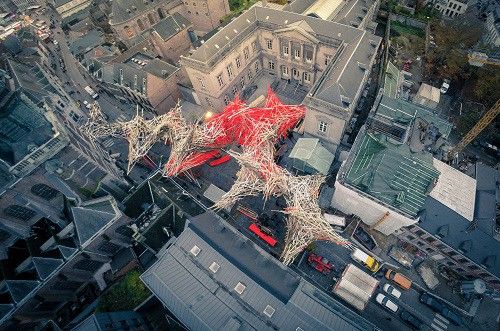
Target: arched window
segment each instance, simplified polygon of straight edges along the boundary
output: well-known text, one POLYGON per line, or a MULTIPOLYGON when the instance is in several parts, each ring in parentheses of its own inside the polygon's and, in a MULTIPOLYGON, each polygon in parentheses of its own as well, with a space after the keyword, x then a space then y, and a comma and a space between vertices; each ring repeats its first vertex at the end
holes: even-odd
POLYGON ((150 25, 154 25, 155 23, 155 21, 152 13, 150 13, 147 15, 150 25))
POLYGON ((157 10, 160 20, 161 19, 165 18, 165 16, 161 7, 157 10))
POLYGON ((59 191, 47 185, 40 183, 41 184, 36 184, 31 187, 31 192, 35 195, 36 195, 48 201, 53 199, 54 198, 58 195, 59 191))
POLYGON ((20 220, 27 221, 29 220, 37 214, 34 210, 18 205, 9 205, 8 207, 3 210, 4 214, 9 216, 20 220))
POLYGON ((142 21, 140 20, 142 19, 138 19, 137 22, 138 25, 141 31, 144 30, 144 25, 142 21))

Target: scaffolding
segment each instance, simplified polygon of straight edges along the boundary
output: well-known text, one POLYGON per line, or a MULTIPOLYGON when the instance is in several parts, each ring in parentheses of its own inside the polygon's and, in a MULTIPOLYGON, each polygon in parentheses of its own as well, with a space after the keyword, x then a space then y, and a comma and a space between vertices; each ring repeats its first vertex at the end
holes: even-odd
POLYGON ((318 204, 318 196, 325 177, 317 175, 309 176, 295 176, 274 162, 275 156, 274 144, 289 133, 305 115, 305 107, 296 105, 283 105, 270 88, 265 104, 261 107, 250 107, 243 103, 238 97, 222 111, 203 122, 187 123, 182 117, 179 104, 166 114, 147 120, 137 113, 131 121, 110 124, 104 119, 97 104, 93 106, 83 131, 92 139, 108 136, 122 137, 129 142, 129 160, 128 171, 130 171, 137 160, 146 155, 155 142, 160 141, 171 144, 171 154, 163 169, 164 176, 175 176, 210 160, 223 150, 235 158, 240 166, 235 182, 230 190, 212 208, 219 209, 231 206, 246 196, 257 196, 262 194, 264 198, 283 196, 288 206, 282 211, 287 215, 287 229, 284 248, 280 258, 285 265, 290 264, 305 247, 317 240, 326 240, 351 247, 350 243, 334 231, 322 214, 318 204), (234 145, 241 147, 242 153, 234 152, 229 148, 234 145))

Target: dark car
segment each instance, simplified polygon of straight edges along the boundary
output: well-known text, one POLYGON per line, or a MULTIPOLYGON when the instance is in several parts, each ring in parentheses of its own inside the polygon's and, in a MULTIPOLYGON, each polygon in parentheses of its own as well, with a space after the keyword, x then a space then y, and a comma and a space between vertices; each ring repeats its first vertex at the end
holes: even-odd
POLYGON ((461 316, 455 311, 449 308, 447 304, 440 300, 434 297, 427 293, 423 293, 420 297, 420 301, 428 306, 433 310, 437 312, 447 319, 452 323, 457 326, 464 325, 461 316))
POLYGON ((406 310, 403 310, 400 315, 400 317, 403 321, 405 323, 411 327, 412 329, 419 330, 424 326, 424 322, 406 310))

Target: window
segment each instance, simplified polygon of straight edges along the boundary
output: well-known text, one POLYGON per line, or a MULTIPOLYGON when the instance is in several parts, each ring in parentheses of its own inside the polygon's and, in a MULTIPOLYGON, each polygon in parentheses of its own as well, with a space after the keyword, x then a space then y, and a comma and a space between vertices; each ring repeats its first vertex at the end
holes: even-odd
POLYGON ((300 59, 300 49, 296 49, 294 55, 295 53, 295 57, 296 59, 300 59))
POLYGON ((209 269, 214 273, 215 273, 220 269, 220 265, 218 263, 214 262, 210 265, 209 269))
POLYGON ((410 235, 408 235, 405 237, 409 240, 411 240, 415 239, 415 237, 410 235))
POLYGON ((253 52, 256 52, 257 50, 257 42, 255 41, 253 42, 251 43, 253 44, 251 44, 253 52))
POLYGON ((304 72, 304 81, 306 82, 310 82, 311 80, 311 74, 307 72, 304 72))
POLYGON ((268 64, 269 69, 273 70, 275 69, 275 65, 273 61, 269 61, 268 64))
POLYGON ((462 6, 460 4, 457 9, 459 12, 461 10, 462 6))
POLYGON ((211 98, 206 97, 206 101, 209 107, 213 107, 213 105, 210 99, 211 98))
POLYGON ((230 100, 228 96, 226 94, 224 97, 224 102, 226 106, 229 104, 230 100))
POLYGON ((237 86, 236 85, 232 87, 232 91, 234 95, 236 95, 238 91, 237 86))
POLYGON ((27 221, 29 220, 37 214, 34 210, 18 205, 9 205, 8 207, 3 210, 5 214, 12 217, 20 220, 27 221))
POLYGON ((196 257, 201 251, 201 249, 196 245, 195 245, 191 248, 190 252, 192 255, 196 257))
POLYGON ((204 90, 206 87, 202 78, 200 77, 198 77, 198 80, 202 89, 204 90))
POLYGON ((305 54, 306 62, 310 63, 311 61, 312 63, 312 51, 308 50, 309 51, 305 51, 305 54))
POLYGON ((157 11, 160 19, 163 19, 165 16, 163 12, 162 8, 158 8, 157 11))
POLYGON ((248 76, 248 80, 251 81, 253 79, 253 75, 251 70, 249 70, 247 76, 248 76))
POLYGON ((241 62, 239 57, 237 57, 236 60, 236 67, 239 68, 241 67, 241 62))
POLYGON ((38 196, 44 199, 49 201, 56 197, 58 195, 59 191, 47 185, 43 184, 35 184, 35 185, 31 187, 31 191, 33 194, 38 196))
POLYGON ((243 89, 245 84, 245 78, 243 75, 240 80, 240 85, 242 90, 243 89))
POLYGON ((330 62, 332 58, 332 56, 330 55, 326 55, 325 53, 325 65, 328 65, 330 62))
POLYGON ((247 60, 249 57, 249 51, 247 46, 243 51, 245 60, 247 60))
POLYGON ((237 293, 241 295, 244 291, 246 289, 246 285, 242 284, 244 283, 238 282, 236 286, 235 285, 234 289, 237 293))
POLYGON ((288 56, 289 54, 289 47, 287 46, 283 46, 283 55, 288 56))
POLYGON ((259 62, 255 62, 254 66, 256 73, 258 72, 259 68, 259 62))
POLYGON ((232 78, 233 74, 233 68, 231 63, 226 69, 228 74, 229 78, 232 78))
POLYGON ((222 74, 220 74, 217 76, 217 80, 220 87, 224 86, 224 83, 223 79, 222 74))
POLYGON ((416 232, 415 230, 415 234, 418 236, 421 236, 425 234, 425 232, 421 230, 417 230, 416 232))
POLYGON ((294 68, 292 70, 292 75, 295 77, 297 77, 299 74, 298 70, 294 68))
POLYGON ((266 40, 267 48, 267 49, 272 50, 272 40, 266 40))
POLYGON ((192 3, 194 7, 196 7, 196 3, 194 2, 192 3))
POLYGON ((144 26, 143 22, 139 19, 138 18, 137 23, 141 31, 144 30, 144 26))
POLYGON ((432 237, 428 237, 424 239, 429 243, 432 243, 436 241, 437 240, 432 237))
POLYGON ((318 131, 322 133, 326 133, 327 129, 327 123, 322 121, 319 122, 318 131))
POLYGON ((289 74, 289 68, 285 66, 282 67, 282 72, 284 76, 288 76, 289 74))
POLYGON ((196 15, 199 15, 199 12, 195 12, 196 15))
POLYGON ((266 316, 271 317, 272 317, 275 311, 275 310, 272 306, 268 305, 267 305, 263 312, 266 316))

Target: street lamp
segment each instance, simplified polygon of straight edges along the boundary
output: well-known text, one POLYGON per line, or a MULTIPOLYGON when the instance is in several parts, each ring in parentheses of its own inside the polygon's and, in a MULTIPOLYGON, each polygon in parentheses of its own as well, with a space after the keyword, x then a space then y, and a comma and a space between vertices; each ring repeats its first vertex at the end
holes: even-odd
POLYGON ((208 120, 213 117, 214 114, 210 111, 207 111, 204 116, 205 120, 208 120))

